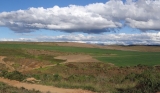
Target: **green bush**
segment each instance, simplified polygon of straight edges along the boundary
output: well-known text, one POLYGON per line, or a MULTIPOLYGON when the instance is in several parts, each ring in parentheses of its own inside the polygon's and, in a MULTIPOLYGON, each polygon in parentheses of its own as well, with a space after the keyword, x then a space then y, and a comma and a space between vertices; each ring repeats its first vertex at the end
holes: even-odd
POLYGON ((58 74, 54 74, 53 77, 53 81, 59 81, 63 78, 58 74))
POLYGON ((25 79, 25 75, 24 75, 21 73, 17 71, 10 72, 6 71, 2 71, 1 73, 1 77, 2 75, 5 79, 6 78, 13 80, 23 81, 25 79))
POLYGON ((129 79, 133 81, 138 81, 138 83, 135 87, 127 89, 116 89, 119 91, 116 93, 155 93, 159 91, 160 91, 160 74, 158 72, 151 70, 147 70, 140 74, 131 74, 128 76, 126 76, 126 79, 129 79))

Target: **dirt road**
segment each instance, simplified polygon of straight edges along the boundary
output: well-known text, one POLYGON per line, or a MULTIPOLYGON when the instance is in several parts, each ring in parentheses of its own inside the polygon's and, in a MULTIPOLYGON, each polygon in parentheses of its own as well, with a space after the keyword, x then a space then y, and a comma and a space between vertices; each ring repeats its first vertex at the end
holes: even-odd
POLYGON ((0 77, 0 82, 6 83, 7 84, 11 86, 19 88, 24 87, 24 88, 29 90, 33 90, 33 89, 41 91, 43 93, 48 93, 46 92, 53 93, 92 93, 92 92, 80 89, 70 89, 58 88, 50 86, 41 85, 35 84, 23 83, 18 81, 6 79, 0 77))

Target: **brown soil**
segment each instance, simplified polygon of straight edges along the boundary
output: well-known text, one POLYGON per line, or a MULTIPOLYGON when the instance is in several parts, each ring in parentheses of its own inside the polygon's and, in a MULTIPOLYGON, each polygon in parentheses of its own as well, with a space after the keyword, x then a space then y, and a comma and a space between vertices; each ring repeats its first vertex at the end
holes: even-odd
POLYGON ((6 68, 10 68, 9 71, 13 71, 16 70, 22 72, 27 70, 31 70, 35 68, 39 68, 46 65, 50 65, 46 62, 42 62, 31 59, 24 58, 20 58, 15 60, 14 58, 10 57, 9 58, 5 57, 0 57, 2 62, 1 63, 3 62, 4 63, 6 64, 6 68), (12 62, 10 61, 13 60, 12 62), (8 59, 5 59, 6 58, 8 59))
POLYGON ((70 89, 58 88, 50 86, 41 85, 35 84, 23 83, 18 81, 12 80, 1 78, 0 77, 0 82, 6 83, 7 84, 11 86, 19 88, 24 87, 25 89, 32 90, 34 89, 42 92, 43 93, 48 93, 48 91, 51 93, 94 93, 92 92, 80 89, 70 89))
POLYGON ((0 56, 0 63, 6 65, 4 66, 10 70, 7 71, 11 72, 15 70, 11 65, 6 63, 7 62, 5 62, 2 60, 7 57, 1 56, 0 56))
POLYGON ((79 55, 73 55, 59 56, 54 58, 57 59, 66 60, 66 62, 101 62, 97 60, 92 57, 93 56, 87 55, 83 55, 77 54, 79 55))

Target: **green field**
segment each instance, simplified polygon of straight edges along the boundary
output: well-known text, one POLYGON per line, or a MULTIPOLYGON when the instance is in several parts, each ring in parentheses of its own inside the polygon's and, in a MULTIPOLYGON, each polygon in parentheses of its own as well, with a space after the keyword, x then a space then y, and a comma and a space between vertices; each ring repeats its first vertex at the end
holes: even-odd
POLYGON ((160 64, 160 53, 153 53, 149 54, 151 53, 143 54, 138 54, 138 53, 135 55, 130 55, 126 56, 128 55, 124 55, 109 57, 100 57, 96 58, 103 62, 109 62, 114 64, 118 66, 133 66, 138 65, 138 64, 151 66, 158 65, 160 64))
POLYGON ((31 56, 20 52, 18 49, 34 49, 41 50, 57 51, 71 53, 80 53, 87 54, 91 55, 97 59, 103 62, 107 62, 112 63, 118 66, 134 66, 139 64, 151 66, 158 65, 160 64, 160 52, 148 52, 128 51, 114 50, 104 49, 94 48, 90 48, 72 47, 60 46, 52 45, 54 46, 49 45, 45 45, 29 44, 20 44, 0 43, 0 47, 1 55, 5 55, 6 54, 2 52, 2 50, 7 49, 5 50, 13 49, 17 49, 17 50, 12 51, 14 52, 8 51, 12 55, 13 55, 17 52, 14 51, 18 51, 18 54, 22 56, 28 57, 32 57, 31 56))

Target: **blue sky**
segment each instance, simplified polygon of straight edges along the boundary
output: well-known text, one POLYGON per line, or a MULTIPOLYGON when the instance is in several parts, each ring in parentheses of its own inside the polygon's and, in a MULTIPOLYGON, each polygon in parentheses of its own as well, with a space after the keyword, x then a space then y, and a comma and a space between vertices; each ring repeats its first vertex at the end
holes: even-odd
POLYGON ((27 9, 31 7, 40 7, 49 8, 54 6, 57 5, 61 7, 65 7, 72 4, 77 5, 82 5, 82 6, 94 3, 104 3, 108 1, 109 0, 66 0, 68 1, 64 0, 66 1, 62 0, 46 0, 48 1, 44 0, 1 0, 0 7, 0 12, 6 11, 10 12, 8 11, 15 11, 20 9, 24 10, 22 9, 27 9))
POLYGON ((66 0, 68 1, 60 0, 1 0, 0 7, 0 41, 39 41, 43 42, 47 41, 51 42, 62 41, 82 42, 83 43, 89 42, 90 43, 103 43, 108 45, 111 44, 160 44, 160 25, 159 27, 160 21, 160 17, 159 19, 160 13, 157 11, 160 11, 160 1, 150 0, 151 1, 143 0, 129 0, 125 1, 115 0, 78 0, 80 1, 72 0, 66 0))

